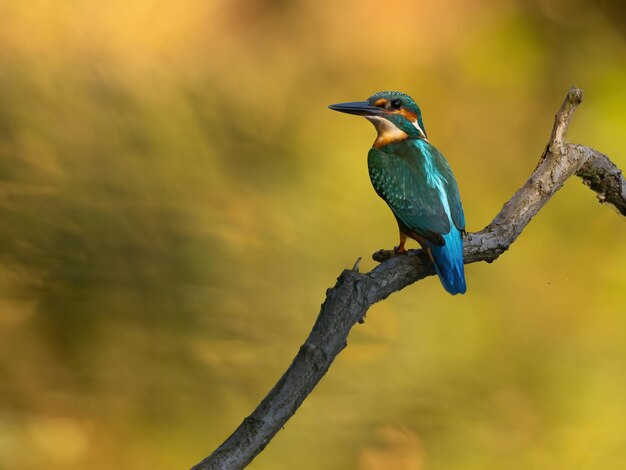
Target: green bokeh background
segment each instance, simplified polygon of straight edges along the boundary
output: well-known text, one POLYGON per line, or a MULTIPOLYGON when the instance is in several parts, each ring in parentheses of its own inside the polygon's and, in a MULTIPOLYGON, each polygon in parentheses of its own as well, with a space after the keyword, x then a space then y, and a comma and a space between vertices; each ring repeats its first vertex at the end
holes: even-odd
MULTIPOLYGON (((470 232, 483 228, 532 171, 548 139, 554 114, 571 85, 582 87, 586 95, 570 129, 569 140, 595 147, 626 169, 626 22, 619 1, 343 1, 195 0, 0 1, 0 441, 0 469, 186 469, 209 453, 248 415, 288 365, 312 326, 328 286, 361 255, 363 269, 372 269, 371 252, 397 244, 394 218, 369 185, 365 158, 375 132, 367 122, 328 111, 328 103, 363 99, 381 89, 399 89, 412 95, 421 106, 430 139, 447 157, 459 181, 470 232)), ((500 261, 467 266, 468 294, 449 297, 431 277, 374 306, 320 385, 250 468, 259 469, 465 470, 566 468, 616 470, 626 468, 626 257, 625 221, 575 179, 553 198, 500 261)))

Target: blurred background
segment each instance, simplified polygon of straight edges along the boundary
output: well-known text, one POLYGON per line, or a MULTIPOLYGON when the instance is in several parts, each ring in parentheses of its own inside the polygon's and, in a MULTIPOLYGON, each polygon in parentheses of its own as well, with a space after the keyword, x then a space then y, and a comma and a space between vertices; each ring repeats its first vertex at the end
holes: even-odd
MULTIPOLYGON (((160 0, 91 1, 5 0, 0 3, 0 455, 1 469, 183 469, 209 454, 249 414, 290 363, 313 324, 328 286, 361 255, 363 271, 375 267, 370 253, 397 244, 396 221, 370 186, 365 157, 376 133, 367 121, 328 111, 327 104, 364 99, 378 90, 397 89, 410 93, 421 106, 430 140, 446 155, 459 181, 470 232, 482 229, 533 170, 549 136, 554 115, 571 85, 585 89, 585 100, 575 115, 568 140, 597 148, 626 169, 626 16, 621 2, 453 0, 336 1, 224 0, 168 2, 160 0)), ((373 307, 320 385, 250 469, 623 469, 626 465, 626 247, 624 220, 574 178, 543 209, 505 256, 494 263, 467 266, 468 294, 447 296, 436 278, 425 279, 373 307)))

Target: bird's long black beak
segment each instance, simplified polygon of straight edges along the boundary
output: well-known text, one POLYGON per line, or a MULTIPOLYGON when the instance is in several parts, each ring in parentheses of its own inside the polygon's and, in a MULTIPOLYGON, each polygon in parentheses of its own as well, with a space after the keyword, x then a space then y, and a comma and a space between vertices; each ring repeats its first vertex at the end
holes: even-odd
POLYGON ((362 116, 367 116, 378 115, 382 114, 382 110, 366 101, 362 101, 360 102, 350 102, 334 104, 329 106, 330 109, 341 112, 351 114, 362 116))

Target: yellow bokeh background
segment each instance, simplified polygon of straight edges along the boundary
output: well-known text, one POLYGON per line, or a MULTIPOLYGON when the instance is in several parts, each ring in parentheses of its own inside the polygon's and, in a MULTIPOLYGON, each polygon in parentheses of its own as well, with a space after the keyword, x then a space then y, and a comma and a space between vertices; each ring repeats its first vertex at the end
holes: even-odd
MULTIPOLYGON (((363 99, 380 90, 397 89, 410 93, 421 106, 430 141, 446 155, 459 181, 470 232, 482 229, 533 170, 550 134, 553 117, 571 85, 582 87, 586 94, 570 128, 569 140, 597 148, 626 169, 626 21, 618 1, 372 0, 326 2, 273 0, 4 1, 0 3, 0 432, 0 469, 186 469, 208 454, 248 415, 288 366, 314 322, 327 287, 361 255, 363 271, 376 266, 369 254, 398 243, 394 218, 370 186, 365 159, 375 131, 365 120, 328 111, 327 104, 363 99)), ((552 199, 499 261, 467 266, 468 294, 447 296, 436 278, 425 279, 373 307, 318 387, 250 468, 257 469, 467 470, 572 468, 614 470, 626 468, 626 221, 575 179, 552 199)))

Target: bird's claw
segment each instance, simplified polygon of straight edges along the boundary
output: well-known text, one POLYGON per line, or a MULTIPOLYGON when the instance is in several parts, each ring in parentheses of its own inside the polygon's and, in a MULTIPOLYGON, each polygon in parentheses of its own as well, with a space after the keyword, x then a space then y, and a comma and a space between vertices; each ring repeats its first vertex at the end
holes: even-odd
POLYGON ((391 258, 404 255, 408 253, 406 249, 397 247, 394 247, 394 249, 388 250, 383 249, 376 251, 378 252, 373 253, 372 258, 374 261, 381 262, 385 261, 391 258))
POLYGON ((406 254, 407 252, 407 251, 404 247, 404 245, 394 246, 394 253, 397 255, 406 254))

